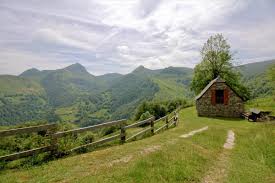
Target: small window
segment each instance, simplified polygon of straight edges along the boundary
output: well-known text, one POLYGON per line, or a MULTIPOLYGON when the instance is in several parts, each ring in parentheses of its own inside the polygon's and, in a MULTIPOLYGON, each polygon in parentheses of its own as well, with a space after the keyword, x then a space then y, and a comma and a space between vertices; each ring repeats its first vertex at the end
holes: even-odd
POLYGON ((224 102, 224 90, 216 90, 216 103, 219 104, 223 104, 224 102))

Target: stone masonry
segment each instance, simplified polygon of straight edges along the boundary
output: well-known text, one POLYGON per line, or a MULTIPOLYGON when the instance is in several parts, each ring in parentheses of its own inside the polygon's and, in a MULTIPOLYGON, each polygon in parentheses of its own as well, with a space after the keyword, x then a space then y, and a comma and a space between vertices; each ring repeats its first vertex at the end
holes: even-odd
POLYGON ((199 116, 218 117, 240 117, 240 114, 244 112, 244 102, 242 98, 238 95, 224 82, 215 82, 199 97, 201 98, 197 98, 196 102, 196 106, 197 112, 199 116), (210 101, 212 96, 211 90, 224 90, 227 89, 228 93, 228 103, 226 104, 214 104, 210 101))

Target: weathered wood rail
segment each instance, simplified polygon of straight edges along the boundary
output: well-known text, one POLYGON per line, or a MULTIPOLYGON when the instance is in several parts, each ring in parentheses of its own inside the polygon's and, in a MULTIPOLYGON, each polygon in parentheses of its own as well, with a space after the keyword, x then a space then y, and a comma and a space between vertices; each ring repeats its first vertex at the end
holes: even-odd
POLYGON ((0 131, 0 137, 10 136, 15 135, 27 133, 32 133, 44 131, 50 131, 56 129, 57 125, 55 124, 47 124, 45 125, 33 126, 21 128, 13 129, 6 130, 0 131))
POLYGON ((57 124, 50 124, 20 128, 16 129, 12 129, 0 131, 0 138, 21 134, 28 133, 34 133, 45 132, 45 138, 50 138, 50 145, 33 149, 6 155, 0 157, 0 161, 9 161, 18 159, 30 156, 37 154, 46 152, 50 152, 54 155, 57 151, 58 147, 58 139, 66 136, 85 132, 90 131, 98 130, 102 128, 113 126, 119 126, 120 130, 120 133, 112 136, 103 138, 96 141, 73 148, 67 152, 74 152, 82 149, 83 148, 93 147, 101 144, 113 141, 119 139, 121 143, 124 143, 137 138, 137 137, 142 135, 150 131, 152 136, 153 135, 164 129, 168 129, 172 126, 176 126, 178 122, 178 113, 179 108, 172 113, 170 113, 174 115, 169 119, 168 118, 169 114, 165 116, 156 120, 154 116, 142 121, 139 121, 132 124, 127 125, 127 120, 123 119, 86 127, 64 131, 57 132, 57 124), (126 134, 127 129, 139 127, 148 123, 148 126, 143 128, 142 130, 135 134, 127 138, 127 132, 126 134), (164 122, 164 125, 155 130, 155 124, 160 122, 164 122))
MULTIPOLYGON (((45 136, 48 137, 52 138, 52 135, 56 132, 57 128, 57 125, 55 124, 47 124, 43 125, 33 126, 27 127, 14 129, 4 130, 0 131, 0 136, 1 138, 9 136, 12 136, 20 134, 25 134, 41 132, 45 132, 45 136)), ((14 160, 40 153, 45 152, 52 151, 54 146, 50 145, 48 146, 47 146, 36 148, 29 150, 19 152, 2 156, 0 156, 0 161, 6 160, 7 161, 14 160)))
POLYGON ((60 132, 56 132, 58 133, 53 134, 54 137, 59 138, 67 135, 80 133, 83 132, 96 130, 101 128, 110 126, 121 125, 121 124, 126 123, 127 120, 125 119, 123 119, 121 120, 108 122, 96 125, 86 127, 82 128, 74 129, 66 131, 60 132))

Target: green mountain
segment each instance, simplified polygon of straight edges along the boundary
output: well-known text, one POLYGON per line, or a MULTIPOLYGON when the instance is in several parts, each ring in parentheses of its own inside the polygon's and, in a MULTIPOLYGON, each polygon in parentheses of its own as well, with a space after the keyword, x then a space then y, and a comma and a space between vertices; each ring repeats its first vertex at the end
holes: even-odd
POLYGON ((33 93, 38 94, 42 94, 45 92, 43 87, 38 83, 34 81, 29 80, 24 78, 10 75, 2 75, 0 78, 0 94, 12 95, 13 94, 31 94, 33 93))
MULTIPOLYGON (((181 67, 169 67, 164 69, 152 70, 140 66, 130 73, 125 75, 115 73, 107 74, 100 76, 94 76, 87 71, 83 66, 77 63, 62 69, 41 71, 36 69, 31 69, 24 72, 18 76, 0 76, 0 124, 14 124, 29 121, 45 120, 55 122, 60 117, 62 121, 74 122, 82 126, 93 124, 112 119, 127 118, 133 116, 137 107, 144 101, 170 101, 174 99, 192 99, 194 95, 189 88, 193 73, 193 69, 181 67)), ((243 81, 248 85, 252 92, 252 97, 270 95, 273 89, 265 75, 266 71, 275 61, 271 61, 248 64, 237 67, 243 75, 243 81)))
POLYGON ((111 74, 95 77, 101 82, 107 84, 107 89, 99 94, 83 96, 82 101, 78 105, 78 109, 77 115, 79 118, 78 122, 82 125, 87 125, 110 119, 128 118, 134 115, 136 109, 142 101, 166 101, 178 98, 180 99, 187 98, 191 96, 188 85, 191 81, 192 75, 192 69, 186 68, 178 68, 170 67, 165 69, 153 70, 148 69, 142 66, 140 66, 132 72, 125 75, 111 74))
POLYGON ((76 63, 65 68, 51 71, 39 71, 35 69, 31 69, 24 72, 19 76, 30 79, 34 81, 38 81, 42 85, 46 92, 49 99, 49 103, 55 107, 72 105, 79 97, 85 94, 97 93, 106 89, 106 85, 98 80, 97 80, 95 76, 91 75, 81 64, 76 63))
POLYGON ((186 98, 191 96, 188 84, 190 83, 192 76, 192 69, 186 68, 180 68, 170 67, 165 69, 153 70, 148 69, 142 66, 139 67, 129 74, 123 75, 115 73, 102 75, 103 76, 94 76, 87 72, 85 68, 79 64, 74 64, 63 69, 40 71, 36 69, 31 69, 24 72, 19 76, 39 83, 45 90, 49 105, 56 109, 56 113, 60 115, 62 119, 76 122, 84 125, 96 123, 109 119, 114 119, 123 117, 127 118, 131 117, 139 104, 143 101, 148 101, 153 100, 157 101, 162 100, 168 100, 178 98, 186 98))
POLYGON ((0 78, 0 125, 9 125, 16 124, 21 122, 37 120, 50 119, 53 114, 52 109, 48 104, 45 90, 38 82, 27 79, 22 77, 6 75, 2 75, 0 78))
POLYGON ((152 79, 143 75, 139 75, 132 73, 124 76, 118 80, 114 82, 106 92, 112 97, 110 97, 111 103, 111 113, 114 113, 114 116, 118 118, 121 117, 129 117, 133 112, 139 103, 145 100, 152 100, 154 96, 154 95, 159 89, 158 84, 154 83, 152 79))
POLYGON ((192 79, 193 69, 181 67, 168 67, 168 68, 157 70, 153 76, 152 77, 153 81, 158 84, 158 85, 160 89, 154 96, 154 100, 169 100, 179 98, 192 98, 193 94, 190 90, 189 86, 191 82, 192 79))
POLYGON ((275 89, 273 85, 272 87, 270 82, 267 76, 267 70, 273 65, 275 65, 275 60, 268 60, 270 61, 252 63, 239 66, 238 68, 243 76, 243 82, 249 89, 251 93, 251 98, 253 98, 265 96, 272 95, 273 90, 275 89))
POLYGON ((114 73, 107 73, 109 74, 105 74, 100 76, 96 76, 97 79, 103 82, 108 86, 112 85, 113 82, 120 79, 120 78, 124 76, 122 74, 114 73))
POLYGON ((266 61, 262 62, 259 62, 251 63, 239 66, 238 67, 240 70, 244 78, 248 78, 261 75, 264 74, 265 74, 266 70, 273 64, 275 64, 275 59, 273 60, 266 61))

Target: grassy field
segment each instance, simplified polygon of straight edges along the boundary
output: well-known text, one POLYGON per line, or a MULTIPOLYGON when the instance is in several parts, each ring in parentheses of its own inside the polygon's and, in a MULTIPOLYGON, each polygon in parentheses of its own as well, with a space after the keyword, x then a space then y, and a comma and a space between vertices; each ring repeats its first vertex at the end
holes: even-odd
POLYGON ((221 182, 239 183, 246 183, 275 182, 275 123, 250 123, 244 120, 235 119, 211 118, 196 117, 195 109, 192 107, 180 110, 180 121, 179 126, 162 132, 154 136, 122 145, 117 145, 112 147, 99 149, 95 151, 52 161, 36 167, 7 170, 0 171, 0 182, 131 182, 135 183, 150 182, 202 182, 209 171, 216 171, 215 167, 219 158, 225 151, 222 147, 226 140, 228 130, 233 130, 236 136, 235 147, 231 150, 226 150, 227 159, 224 163, 225 169, 224 176, 221 182), (197 134, 189 138, 181 138, 178 136, 208 125, 208 130, 197 134))

